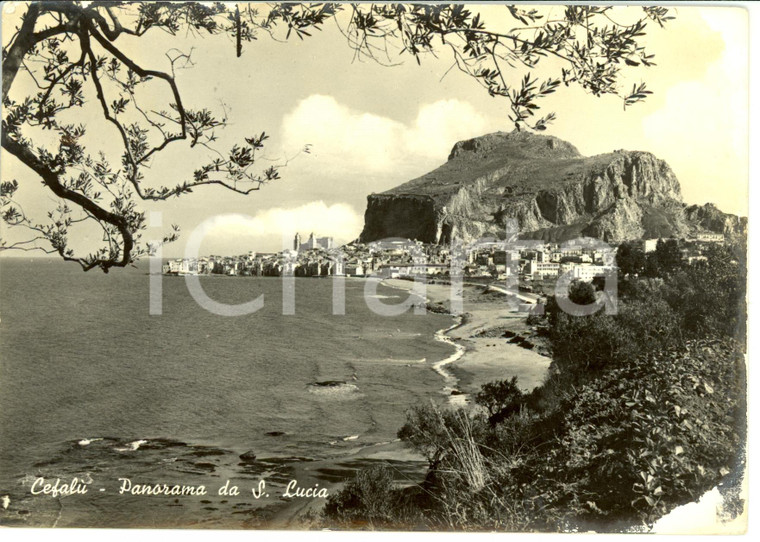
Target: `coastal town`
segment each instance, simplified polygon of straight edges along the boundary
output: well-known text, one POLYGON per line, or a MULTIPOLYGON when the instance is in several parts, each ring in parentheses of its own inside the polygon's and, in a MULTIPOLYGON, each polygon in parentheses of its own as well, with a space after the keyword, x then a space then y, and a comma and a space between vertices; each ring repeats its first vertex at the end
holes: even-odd
MULTIPOLYGON (((581 238, 561 243, 553 243, 534 240, 484 240, 469 246, 440 245, 405 239, 392 239, 369 243, 352 242, 342 246, 336 246, 332 237, 318 237, 312 232, 305 241, 296 233, 291 249, 275 252, 251 252, 235 256, 212 255, 196 258, 172 259, 163 264, 163 274, 170 275, 281 276, 318 277, 335 276, 393 278, 408 278, 418 276, 445 278, 455 273, 469 279, 501 280, 518 278, 523 290, 531 291, 536 284, 540 292, 543 281, 556 280, 559 276, 568 275, 573 280, 588 282, 616 270, 616 247, 590 238, 581 238)), ((704 258, 702 252, 706 245, 725 242, 722 234, 706 232, 682 239, 672 239, 677 245, 684 260, 690 263, 704 258)), ((652 252, 663 239, 645 239, 636 243, 644 253, 652 252)))

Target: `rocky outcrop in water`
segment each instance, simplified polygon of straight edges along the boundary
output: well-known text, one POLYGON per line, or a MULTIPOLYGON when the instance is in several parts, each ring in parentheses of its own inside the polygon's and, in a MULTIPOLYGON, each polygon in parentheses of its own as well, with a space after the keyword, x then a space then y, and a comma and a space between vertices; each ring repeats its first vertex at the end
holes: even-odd
POLYGON ((696 227, 713 230, 720 223, 724 229, 741 228, 729 218, 722 219, 710 211, 701 211, 683 204, 678 180, 668 165, 650 153, 620 150, 592 157, 583 157, 573 145, 554 137, 516 131, 509 133, 494 133, 455 144, 446 163, 429 173, 383 193, 369 195, 365 217, 365 225, 360 240, 366 242, 392 237, 416 239, 424 242, 445 244, 455 237, 468 241, 484 237, 504 238, 508 221, 517 220, 522 237, 558 241, 587 236, 614 243, 629 239, 680 236, 686 235, 696 227))

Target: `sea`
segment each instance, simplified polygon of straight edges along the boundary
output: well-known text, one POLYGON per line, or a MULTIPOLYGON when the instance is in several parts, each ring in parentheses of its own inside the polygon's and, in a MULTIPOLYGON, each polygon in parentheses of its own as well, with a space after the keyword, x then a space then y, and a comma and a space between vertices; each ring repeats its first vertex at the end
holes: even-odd
MULTIPOLYGON (((444 379, 434 368, 455 351, 451 345, 436 339, 436 331, 452 326, 452 318, 441 314, 382 316, 372 312, 365 301, 365 279, 345 279, 345 314, 333 314, 333 279, 296 278, 294 314, 283 315, 283 282, 275 277, 200 277, 204 292, 214 300, 235 305, 264 295, 264 306, 253 314, 225 317, 207 311, 191 297, 184 277, 162 277, 161 314, 150 314, 150 277, 146 263, 124 269, 83 272, 77 265, 53 259, 0 259, 0 525, 47 527, 189 527, 234 528, 268 527, 279 511, 299 499, 283 496, 294 479, 299 488, 318 490, 352 477, 357 468, 373 463, 371 451, 394 441, 408 409, 421 404, 445 401, 444 379), (197 495, 132 494, 133 488, 161 487, 195 487, 197 495), (72 490, 72 485, 85 493, 55 494, 55 482, 72 490)), ((380 285, 374 295, 383 303, 399 303, 407 293, 380 285)), ((397 471, 402 478, 409 463, 398 462, 397 471)))

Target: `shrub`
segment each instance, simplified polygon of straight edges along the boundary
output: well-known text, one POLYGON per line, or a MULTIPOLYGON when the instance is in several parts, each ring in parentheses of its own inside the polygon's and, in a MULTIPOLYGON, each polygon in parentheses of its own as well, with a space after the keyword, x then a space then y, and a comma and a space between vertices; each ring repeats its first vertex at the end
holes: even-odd
POLYGON ((330 496, 324 510, 326 518, 342 526, 353 528, 374 528, 391 527, 398 524, 398 519, 395 508, 399 500, 399 493, 395 490, 393 475, 389 468, 385 466, 377 466, 357 472, 355 479, 347 483, 343 490, 330 496))
POLYGON ((445 460, 450 462, 452 457, 461 452, 460 443, 474 437, 481 438, 487 424, 482 416, 476 412, 467 412, 461 409, 440 409, 431 403, 430 405, 414 407, 407 412, 407 421, 397 433, 398 437, 409 444, 427 458, 431 468, 435 469, 445 460))
POLYGON ((708 335, 722 335, 744 340, 746 333, 746 274, 743 267, 735 263, 726 249, 716 247, 707 253, 709 260, 685 267, 674 274, 663 289, 663 297, 681 317, 681 326, 686 334, 696 338, 708 335))
POLYGON ((586 305, 596 303, 596 288, 592 283, 576 280, 571 283, 568 292, 568 298, 573 302, 579 305, 586 305))
POLYGON ((622 275, 637 275, 643 273, 646 267, 646 255, 638 242, 623 242, 618 247, 616 255, 616 263, 619 268, 622 275))
POLYGON ((546 459, 559 466, 568 488, 574 483, 568 512, 579 521, 618 521, 649 524, 676 506, 695 500, 731 471, 743 436, 744 387, 743 358, 734 344, 721 341, 689 342, 683 349, 675 348, 649 355, 615 369, 583 386, 565 404, 566 411, 556 442, 546 459))
POLYGON ((618 315, 613 316, 599 313, 584 317, 577 317, 560 312, 553 317, 554 322, 550 334, 556 368, 568 375, 573 375, 576 381, 581 381, 608 366, 612 366, 658 350, 680 340, 679 321, 667 303, 660 299, 650 299, 646 301, 632 301, 621 306, 618 315))
POLYGON ((489 414, 489 422, 493 425, 519 411, 523 395, 517 384, 518 379, 515 375, 511 380, 494 381, 481 386, 481 391, 476 394, 475 398, 475 402, 488 410, 489 414))

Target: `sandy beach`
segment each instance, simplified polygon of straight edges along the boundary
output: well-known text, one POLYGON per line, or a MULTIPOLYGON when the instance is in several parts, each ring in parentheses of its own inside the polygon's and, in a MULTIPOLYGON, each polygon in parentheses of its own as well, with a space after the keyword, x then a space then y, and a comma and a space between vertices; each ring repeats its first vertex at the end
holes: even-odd
MULTIPOLYGON (((445 383, 454 391, 454 403, 465 402, 468 395, 478 392, 483 384, 496 380, 505 380, 517 375, 520 388, 525 391, 529 391, 542 384, 547 375, 551 359, 539 353, 540 341, 533 337, 524 314, 512 313, 504 295, 496 292, 486 292, 483 286, 463 285, 463 313, 460 324, 445 332, 445 336, 454 344, 461 347, 463 354, 445 366, 445 371, 453 377, 454 381, 445 383), (531 350, 510 342, 503 336, 505 331, 529 338, 537 344, 531 350)), ((446 284, 426 284, 426 295, 428 306, 445 311, 450 311, 451 286, 446 284)), ((410 292, 413 285, 411 281, 399 279, 385 279, 384 285, 410 292)))

